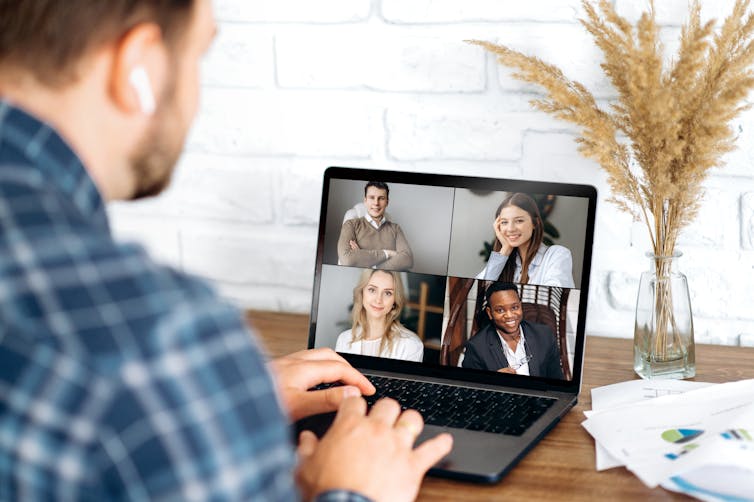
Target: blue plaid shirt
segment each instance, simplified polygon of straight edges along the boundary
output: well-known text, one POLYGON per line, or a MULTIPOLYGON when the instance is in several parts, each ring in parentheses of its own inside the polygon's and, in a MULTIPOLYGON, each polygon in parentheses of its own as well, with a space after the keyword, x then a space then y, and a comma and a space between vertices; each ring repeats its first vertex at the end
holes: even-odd
MULTIPOLYGON (((264 361, 239 312, 223 302, 202 282, 170 268, 154 264, 139 246, 118 244, 111 237, 103 200, 78 158, 51 127, 0 100, 0 500, 287 500, 299 498, 293 483, 294 456, 285 419, 264 361)), ((334 500, 361 499, 355 494, 332 492, 322 498, 334 500)))

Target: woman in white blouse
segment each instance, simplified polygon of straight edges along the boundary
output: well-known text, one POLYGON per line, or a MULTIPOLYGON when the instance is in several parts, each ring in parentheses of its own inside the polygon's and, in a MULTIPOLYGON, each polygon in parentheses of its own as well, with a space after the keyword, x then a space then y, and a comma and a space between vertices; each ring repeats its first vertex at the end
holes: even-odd
POLYGON ((359 283, 353 290, 352 328, 341 333, 337 338, 335 350, 341 352, 398 359, 421 362, 423 358, 423 343, 417 335, 400 324, 399 318, 405 302, 405 296, 399 272, 369 269, 362 272, 359 283))
POLYGON ((570 250, 560 245, 547 246, 543 242, 543 222, 536 203, 529 195, 522 193, 513 193, 504 199, 496 211, 493 227, 496 237, 492 252, 485 268, 477 275, 477 279, 575 288, 572 273, 572 258, 570 250))

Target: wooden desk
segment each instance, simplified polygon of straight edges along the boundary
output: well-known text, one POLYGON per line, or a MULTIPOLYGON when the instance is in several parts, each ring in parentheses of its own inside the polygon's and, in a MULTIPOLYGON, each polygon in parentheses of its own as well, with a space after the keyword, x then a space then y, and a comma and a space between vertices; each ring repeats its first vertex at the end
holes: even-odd
MULTIPOLYGON (((590 390, 595 387, 637 378, 632 369, 632 340, 588 336, 586 346, 585 371, 579 404, 497 485, 487 486, 426 477, 418 500, 451 501, 504 500, 519 496, 527 500, 640 500, 649 498, 653 500, 692 500, 687 497, 668 492, 661 488, 650 490, 624 467, 601 472, 595 470, 594 441, 580 425, 584 418, 583 411, 591 408, 590 390)), ((724 382, 754 377, 754 349, 698 344, 696 353, 697 361, 697 381, 724 382)), ((249 318, 272 355, 279 355, 306 348, 309 318, 305 315, 250 312, 249 318)))

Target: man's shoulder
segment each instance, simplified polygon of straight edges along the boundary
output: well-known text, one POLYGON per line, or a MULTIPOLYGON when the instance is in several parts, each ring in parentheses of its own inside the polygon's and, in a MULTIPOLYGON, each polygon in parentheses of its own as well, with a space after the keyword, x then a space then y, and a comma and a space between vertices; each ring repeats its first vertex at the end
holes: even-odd
POLYGON ((80 288, 90 290, 97 289, 99 293, 91 296, 90 300, 94 301, 107 299, 109 303, 166 293, 173 299, 212 296, 212 290, 205 282, 166 265, 156 263, 139 243, 115 241, 108 229, 70 220, 68 213, 55 215, 28 215, 25 221, 0 237, 0 248, 5 256, 1 258, 0 276, 5 280, 27 281, 30 275, 48 277, 45 286, 52 292, 61 287, 70 295, 75 295, 80 288), (63 223, 52 221, 59 216, 63 223))
POLYGON ((526 336, 534 335, 535 336, 546 336, 554 339, 554 335, 552 329, 548 325, 537 323, 532 322, 525 320, 521 320, 521 326, 524 331, 526 336))
MULTIPOLYGON (((7 229, 11 224, 31 226, 29 224, 39 225, 40 218, 50 213, 59 214, 66 209, 60 203, 70 202, 63 198, 58 196, 48 185, 42 173, 27 162, 20 158, 8 161, 8 152, 2 152, 3 154, 0 166, 0 226, 7 229)), ((0 232, 1 238, 5 232, 0 232)))
POLYGON ((219 298, 206 284, 171 268, 155 264, 136 246, 116 246, 97 249, 98 259, 84 263, 74 261, 49 271, 35 271, 14 281, 17 286, 33 276, 49 283, 47 287, 8 299, 6 307, 0 307, 0 320, 7 328, 25 332, 34 343, 47 344, 65 351, 103 374, 117 373, 123 365, 140 360, 160 359, 174 352, 212 345, 220 335, 234 336, 236 342, 252 343, 239 310, 219 298), (65 276, 68 280, 55 284, 55 276, 65 276))
POLYGON ((392 220, 388 220, 386 219, 383 225, 387 228, 391 228, 395 231, 402 231, 401 227, 399 224, 392 220))
MULTIPOLYGON (((16 155, 14 151, 3 150, 0 160, 0 184, 4 189, 4 196, 10 195, 5 192, 5 187, 8 187, 27 191, 39 189, 44 180, 40 172, 36 169, 30 168, 29 162, 22 155, 16 155)), ((0 149, 3 149, 2 140, 0 140, 0 149)))
POLYGON ((78 233, 83 236, 88 235, 90 230, 101 231, 107 227, 105 210, 100 195, 93 189, 90 181, 80 192, 75 189, 77 181, 72 177, 53 182, 37 167, 20 159, 16 162, 9 162, 7 158, 8 152, 3 152, 0 165, 0 241, 11 233, 14 241, 48 240, 53 242, 64 232, 78 233), (68 191, 61 189, 60 185, 67 186, 68 191))
MULTIPOLYGON (((8 291, 0 307, 0 328, 22 333, 35 343, 61 349, 108 373, 116 371, 119 365, 135 357, 156 357, 171 350, 170 346, 201 344, 209 341, 210 334, 225 331, 241 333, 245 326, 238 310, 221 300, 207 283, 168 266, 154 262, 140 245, 115 242, 107 229, 75 220, 75 212, 58 214, 27 212, 23 221, 0 217, 0 279, 8 291)), ((37 202, 45 204, 44 196, 37 202)))
POLYGON ((356 217, 345 220, 342 225, 341 230, 349 230, 355 232, 359 230, 357 229, 363 228, 364 225, 368 225, 368 223, 364 217, 356 217))
POLYGON ((467 344, 478 346, 486 344, 489 342, 489 338, 493 336, 497 336, 492 324, 488 324, 480 329, 472 336, 471 336, 467 342, 467 344))

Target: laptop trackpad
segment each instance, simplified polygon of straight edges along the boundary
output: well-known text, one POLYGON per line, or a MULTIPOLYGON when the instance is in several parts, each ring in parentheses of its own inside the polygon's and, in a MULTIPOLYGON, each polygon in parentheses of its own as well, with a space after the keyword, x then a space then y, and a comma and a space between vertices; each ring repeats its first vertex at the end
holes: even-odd
MULTIPOLYGON (((449 432, 454 438, 454 447, 450 454, 429 470, 431 475, 489 483, 498 481, 504 473, 508 471, 522 454, 528 441, 523 442, 520 437, 449 428, 430 425, 426 425, 416 442, 419 444, 443 432, 449 432)), ((307 417, 298 421, 294 425, 295 441, 302 430, 310 430, 321 438, 332 423, 335 416, 334 412, 307 417)))
POLYGON ((497 482, 522 457, 528 441, 522 441, 521 437, 467 430, 463 429, 449 429, 445 427, 427 425, 417 440, 417 445, 443 432, 448 432, 453 436, 454 442, 452 452, 439 462, 429 471, 430 475, 478 482, 489 483, 497 482))

